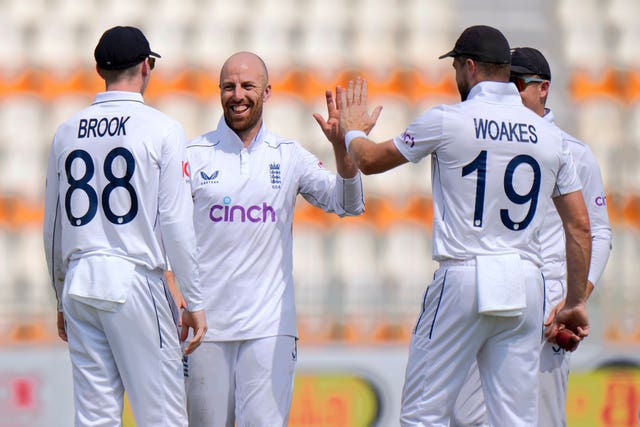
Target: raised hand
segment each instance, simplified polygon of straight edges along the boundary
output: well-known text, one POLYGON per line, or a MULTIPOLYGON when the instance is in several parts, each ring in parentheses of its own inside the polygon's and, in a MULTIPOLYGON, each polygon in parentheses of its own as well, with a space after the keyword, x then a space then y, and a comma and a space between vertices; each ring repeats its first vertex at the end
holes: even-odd
POLYGON ((337 108, 339 112, 340 124, 340 130, 343 135, 350 130, 360 130, 368 134, 375 125, 382 109, 382 106, 377 106, 370 115, 367 110, 367 81, 358 76, 355 81, 350 80, 346 89, 339 87, 337 89, 337 95, 338 101, 337 108))
MULTIPOLYGON (((327 139, 334 145, 344 143, 344 133, 341 132, 339 123, 340 119, 340 114, 333 94, 329 89, 325 93, 328 114, 328 118, 325 120, 320 113, 314 113, 313 116, 321 128, 327 139)), ((339 85, 336 89, 336 94, 338 93, 339 85)))

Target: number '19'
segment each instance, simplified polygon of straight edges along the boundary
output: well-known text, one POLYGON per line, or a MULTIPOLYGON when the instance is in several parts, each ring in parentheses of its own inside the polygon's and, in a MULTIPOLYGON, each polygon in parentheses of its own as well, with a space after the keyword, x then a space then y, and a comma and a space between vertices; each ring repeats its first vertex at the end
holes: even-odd
MULTIPOLYGON (((541 170, 539 165, 533 157, 523 154, 515 157, 507 164, 504 176, 504 191, 509 200, 516 204, 521 205, 529 203, 529 209, 523 220, 519 222, 513 221, 510 216, 508 209, 500 209, 500 217, 504 226, 511 230, 523 230, 530 224, 534 217, 537 205, 541 181, 541 170), (520 194, 515 191, 513 180, 516 169, 523 164, 529 165, 533 173, 533 178, 531 186, 528 192, 524 194, 520 194)), ((474 227, 482 227, 483 222, 486 185, 487 161, 487 150, 482 150, 476 158, 470 163, 463 167, 462 172, 463 177, 477 171, 475 203, 473 222, 474 227)))

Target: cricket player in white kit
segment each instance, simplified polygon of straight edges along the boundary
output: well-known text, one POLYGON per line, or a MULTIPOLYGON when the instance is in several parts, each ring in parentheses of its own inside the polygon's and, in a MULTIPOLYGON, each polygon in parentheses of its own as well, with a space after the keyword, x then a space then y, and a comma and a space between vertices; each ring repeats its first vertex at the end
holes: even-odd
POLYGON ((409 161, 416 162, 431 154, 434 205, 433 258, 441 263, 424 295, 422 309, 412 335, 402 399, 401 422, 402 426, 448 426, 456 398, 472 364, 477 361, 486 399, 489 424, 496 426, 536 426, 540 329, 543 319, 543 288, 540 231, 552 196, 562 218, 567 236, 568 284, 566 304, 554 321, 573 331, 579 339, 588 333, 585 286, 590 252, 589 224, 577 174, 570 155, 559 131, 543 119, 524 107, 515 86, 509 82, 510 49, 507 41, 498 30, 484 25, 466 28, 452 50, 440 58, 451 57, 462 102, 451 106, 441 105, 425 112, 411 123, 402 135, 378 144, 367 139, 363 132, 363 118, 367 118, 366 86, 360 79, 350 83, 347 90, 340 90, 340 125, 346 137, 347 149, 363 173, 380 173, 409 161))
POLYGON ((58 329, 60 337, 68 343, 73 372, 76 426, 120 426, 123 407, 123 392, 127 393, 136 423, 140 426, 187 426, 183 367, 175 307, 163 277, 168 258, 181 284, 187 307, 183 317, 182 337, 186 339, 188 326, 193 328, 193 338, 186 347, 186 353, 193 352, 207 330, 195 256, 195 241, 189 185, 183 174, 183 165, 186 161, 185 136, 180 123, 145 105, 142 97, 158 54, 151 51, 147 40, 138 28, 118 26, 105 31, 94 52, 98 72, 106 83, 106 91, 96 95, 94 103, 59 126, 52 143, 47 174, 44 229, 45 252, 58 303, 58 329))
POLYGON ((262 111, 271 94, 266 66, 258 56, 247 51, 233 54, 224 64, 220 74, 221 101, 224 113, 216 129, 191 141, 187 147, 201 280, 209 327, 200 349, 188 358, 187 397, 190 426, 234 427, 287 426, 297 353, 297 335, 294 289, 292 278, 292 223, 296 198, 299 193, 311 204, 340 216, 358 215, 365 211, 360 173, 346 152, 343 136, 339 134, 337 114, 331 98, 327 100, 330 110, 329 125, 320 116, 316 118, 333 144, 339 176, 327 171, 318 159, 296 142, 271 133, 263 122, 262 111))
MULTIPOLYGON (((591 293, 606 267, 611 248, 611 228, 607 211, 605 194, 600 169, 592 152, 588 146, 562 130, 563 138, 572 154, 582 186, 582 192, 588 209, 592 239, 592 252, 587 287, 587 296, 591 293)), ((556 331, 548 329, 540 346, 539 395, 539 427, 555 427, 566 426, 566 398, 569 367, 569 353, 555 344, 556 331)), ((566 294, 566 272, 564 235, 560 218, 552 205, 544 220, 541 233, 543 265, 542 269, 545 281, 545 324, 550 324, 557 310, 561 308, 566 294)), ((549 64, 541 52, 533 48, 513 48, 511 56, 511 80, 517 87, 524 105, 553 124, 555 123, 552 111, 545 106, 549 92, 551 77, 549 64)), ((486 425, 486 417, 480 381, 477 370, 472 369, 469 380, 465 384, 456 403, 454 427, 462 427, 486 425)))

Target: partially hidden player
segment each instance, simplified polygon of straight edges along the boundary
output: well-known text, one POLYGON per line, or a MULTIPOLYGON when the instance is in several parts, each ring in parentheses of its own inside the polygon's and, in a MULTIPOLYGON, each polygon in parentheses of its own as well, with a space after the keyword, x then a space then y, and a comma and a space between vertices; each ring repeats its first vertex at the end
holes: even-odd
POLYGON ((47 176, 44 229, 46 259, 58 302, 58 334, 68 345, 73 371, 75 426, 120 426, 125 390, 138 426, 187 426, 182 354, 175 318, 175 305, 163 276, 168 259, 181 285, 187 308, 183 314, 181 335, 184 340, 190 327, 194 335, 184 350, 188 354, 197 348, 207 329, 195 255, 195 235, 192 218, 193 206, 187 181, 183 175, 183 165, 186 161, 185 136, 180 123, 144 104, 143 96, 158 54, 151 51, 148 40, 138 28, 118 26, 107 30, 100 39, 94 53, 97 72, 105 81, 107 91, 97 94, 92 105, 79 112, 59 126, 51 146, 47 176))
POLYGON ((417 117, 400 136, 380 143, 369 140, 363 132, 367 117, 367 83, 358 78, 339 90, 340 127, 345 134, 347 149, 363 174, 379 173, 431 155, 434 211, 433 228, 433 257, 440 264, 423 297, 422 308, 412 335, 402 397, 400 421, 402 426, 448 426, 456 399, 472 364, 477 362, 485 395, 489 425, 515 427, 537 425, 539 347, 544 305, 540 232, 552 199, 561 217, 565 231, 568 275, 566 304, 555 316, 555 325, 571 329, 579 338, 588 335, 588 320, 585 306, 587 277, 591 248, 589 221, 578 175, 561 132, 554 126, 524 106, 516 87, 509 82, 510 50, 507 40, 498 29, 480 25, 465 29, 451 50, 440 58, 452 57, 456 80, 462 103, 434 107, 417 117))

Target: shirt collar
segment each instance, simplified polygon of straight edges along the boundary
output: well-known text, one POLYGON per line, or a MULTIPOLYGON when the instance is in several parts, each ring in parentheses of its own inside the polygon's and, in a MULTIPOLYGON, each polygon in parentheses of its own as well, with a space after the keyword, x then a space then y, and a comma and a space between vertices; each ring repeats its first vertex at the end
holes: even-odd
POLYGON ((95 96, 93 104, 108 102, 119 101, 130 101, 144 103, 143 97, 140 93, 136 92, 120 91, 108 91, 104 92, 100 92, 95 96))
POLYGON ((555 118, 553 113, 550 109, 546 108, 545 107, 545 112, 543 116, 544 119, 553 124, 555 124, 555 118))
POLYGON ((522 105, 522 101, 519 93, 516 87, 512 82, 481 81, 471 88, 467 100, 476 99, 481 101, 485 101, 505 104, 518 105, 522 105))
MULTIPOLYGON (((225 140, 231 141, 235 145, 237 145, 241 150, 244 146, 244 143, 240 138, 227 124, 225 120, 224 115, 222 115, 218 123, 218 129, 224 133, 225 140)), ((261 127, 259 131, 254 139, 251 143, 248 148, 249 151, 259 148, 261 144, 265 141, 267 132, 263 121, 261 127)))

